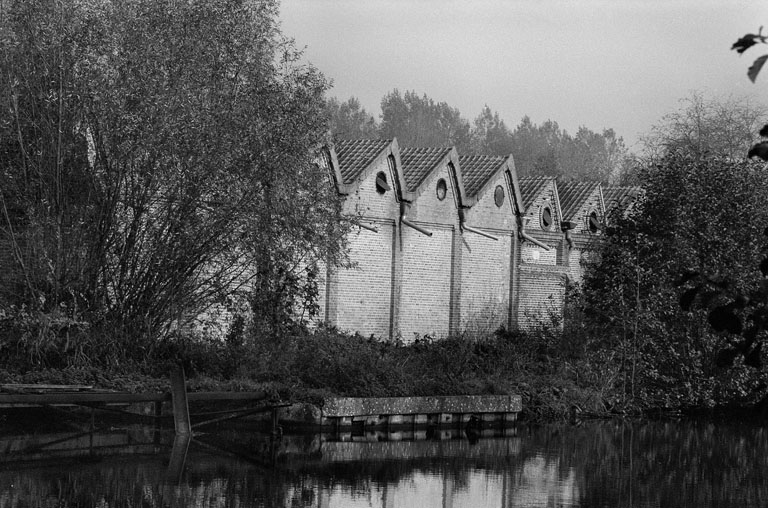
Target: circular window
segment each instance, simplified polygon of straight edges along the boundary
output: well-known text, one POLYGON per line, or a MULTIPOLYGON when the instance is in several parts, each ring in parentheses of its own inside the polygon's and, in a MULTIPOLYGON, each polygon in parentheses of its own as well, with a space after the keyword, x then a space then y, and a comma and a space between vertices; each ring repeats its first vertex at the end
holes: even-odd
POLYGON ((541 215, 541 224, 543 229, 548 230, 551 228, 553 222, 551 209, 548 205, 542 208, 541 215))
POLYGON ((501 185, 497 185, 495 189, 494 194, 494 200, 497 207, 501 207, 503 205, 505 196, 503 187, 501 185))
POLYGON ((390 189, 390 188, 387 182, 386 174, 383 172, 379 172, 376 176, 376 190, 379 194, 383 194, 390 189))
POLYGON ((588 224, 588 228, 591 233, 597 233, 600 228, 600 224, 597 215, 595 211, 594 211, 589 214, 587 220, 588 224))
POLYGON ((445 180, 441 178, 437 181, 436 188, 436 193, 437 197, 440 201, 444 200, 447 194, 447 184, 445 180))

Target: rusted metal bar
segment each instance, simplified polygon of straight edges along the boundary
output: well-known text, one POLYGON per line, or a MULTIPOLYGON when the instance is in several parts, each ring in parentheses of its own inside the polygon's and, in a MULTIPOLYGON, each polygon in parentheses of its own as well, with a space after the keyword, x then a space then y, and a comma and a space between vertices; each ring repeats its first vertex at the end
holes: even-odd
POLYGON ((401 222, 406 225, 414 229, 427 236, 432 237, 433 233, 415 224, 406 218, 405 217, 401 217, 401 222))
POLYGON ((527 234, 525 231, 520 231, 520 235, 526 240, 531 242, 547 251, 551 250, 551 248, 545 244, 527 234))
POLYGON ((357 226, 363 229, 365 229, 371 231, 375 233, 379 233, 379 230, 376 228, 375 227, 366 225, 362 223, 356 223, 357 226))
POLYGON ((499 240, 499 238, 495 236, 480 230, 476 229, 465 224, 462 224, 462 229, 488 238, 497 241, 499 240))

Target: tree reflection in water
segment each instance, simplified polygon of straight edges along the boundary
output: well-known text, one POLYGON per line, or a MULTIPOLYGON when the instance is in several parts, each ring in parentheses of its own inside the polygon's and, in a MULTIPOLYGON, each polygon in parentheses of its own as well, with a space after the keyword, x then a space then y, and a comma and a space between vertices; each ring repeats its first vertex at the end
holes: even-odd
POLYGON ((528 506, 633 507, 684 506, 720 508, 768 505, 768 447, 766 429, 758 425, 696 421, 667 421, 649 422, 601 421, 579 425, 518 426, 517 437, 483 438, 473 443, 465 439, 385 440, 402 436, 373 435, 356 441, 338 442, 322 440, 317 436, 285 437, 277 447, 271 447, 267 438, 241 430, 227 430, 193 439, 179 476, 169 475, 171 438, 151 438, 155 453, 150 453, 134 438, 93 435, 90 439, 104 446, 79 457, 67 456, 66 441, 46 448, 50 458, 39 461, 41 436, 0 436, 0 508, 19 508, 28 506, 171 507, 395 507, 528 506), (35 460, 27 460, 18 451, 24 438, 37 442, 35 460))

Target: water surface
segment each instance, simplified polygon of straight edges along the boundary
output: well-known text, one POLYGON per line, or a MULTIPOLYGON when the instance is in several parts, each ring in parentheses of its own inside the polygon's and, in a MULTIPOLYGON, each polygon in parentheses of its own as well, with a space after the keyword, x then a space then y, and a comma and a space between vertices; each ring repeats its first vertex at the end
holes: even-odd
POLYGON ((498 437, 469 436, 462 432, 396 433, 371 433, 352 436, 284 436, 279 442, 240 426, 174 442, 172 433, 141 427, 103 429, 92 433, 50 429, 0 434, 0 508, 48 506, 140 507, 327 507, 332 508, 389 507, 682 507, 715 508, 768 506, 768 432, 755 423, 696 421, 597 421, 573 425, 517 426, 514 430, 485 432, 498 437))

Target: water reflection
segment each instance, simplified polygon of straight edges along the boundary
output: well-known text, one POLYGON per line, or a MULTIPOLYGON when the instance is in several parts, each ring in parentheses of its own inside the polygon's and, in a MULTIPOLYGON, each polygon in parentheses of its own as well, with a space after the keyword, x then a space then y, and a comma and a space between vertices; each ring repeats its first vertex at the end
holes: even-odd
POLYGON ((447 507, 729 507, 768 506, 768 436, 764 427, 748 424, 669 422, 591 422, 578 426, 518 426, 514 435, 468 439, 461 433, 375 433, 341 436, 342 440, 318 436, 284 437, 279 443, 243 428, 229 428, 176 443, 171 434, 144 428, 118 429, 82 434, 70 432, 0 435, 0 508, 36 506, 161 507, 268 507, 272 508, 447 507))

